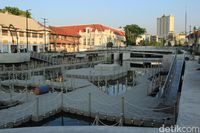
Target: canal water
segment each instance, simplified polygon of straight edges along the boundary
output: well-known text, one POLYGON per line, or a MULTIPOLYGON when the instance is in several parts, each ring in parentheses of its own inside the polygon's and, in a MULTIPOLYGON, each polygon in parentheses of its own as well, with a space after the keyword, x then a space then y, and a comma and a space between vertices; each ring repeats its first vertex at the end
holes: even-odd
POLYGON ((42 122, 36 122, 30 121, 19 126, 20 127, 28 127, 45 126, 85 126, 92 125, 92 124, 94 120, 93 118, 92 118, 81 116, 71 114, 62 112, 63 113, 59 113, 46 119, 41 121, 42 122))
MULTIPOLYGON (((62 113, 55 114, 55 115, 50 117, 46 119, 41 121, 42 122, 36 122, 30 121, 19 126, 17 127, 29 127, 46 126, 88 126, 93 124, 94 120, 94 118, 91 118, 83 116, 71 114, 70 113, 60 112, 62 113)), ((108 120, 101 120, 107 125, 112 125, 116 123, 117 122, 106 121, 108 120)), ((99 124, 101 125, 100 122, 99 124)))
POLYGON ((126 92, 127 90, 126 86, 123 84, 119 84, 119 88, 118 85, 109 85, 105 91, 106 91, 106 95, 107 94, 110 96, 117 96, 122 94, 126 92))

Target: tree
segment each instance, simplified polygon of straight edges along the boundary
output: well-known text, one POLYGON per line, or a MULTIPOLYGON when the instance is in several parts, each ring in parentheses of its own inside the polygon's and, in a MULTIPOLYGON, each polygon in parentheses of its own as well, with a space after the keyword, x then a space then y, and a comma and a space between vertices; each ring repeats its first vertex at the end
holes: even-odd
POLYGON ((24 11, 19 9, 20 8, 7 6, 5 8, 1 9, 0 8, 0 12, 4 13, 7 12, 11 14, 19 16, 23 16, 26 17, 26 14, 28 18, 31 18, 31 13, 29 12, 24 11))
POLYGON ((135 24, 130 24, 132 25, 127 25, 124 27, 126 40, 126 44, 129 45, 136 45, 136 41, 137 37, 138 37, 143 34, 146 33, 146 29, 144 28, 142 28, 135 24))
POLYGON ((168 40, 167 46, 172 46, 171 42, 169 41, 168 40))
POLYGON ((112 42, 108 42, 107 44, 107 48, 112 48, 113 47, 113 43, 112 42))

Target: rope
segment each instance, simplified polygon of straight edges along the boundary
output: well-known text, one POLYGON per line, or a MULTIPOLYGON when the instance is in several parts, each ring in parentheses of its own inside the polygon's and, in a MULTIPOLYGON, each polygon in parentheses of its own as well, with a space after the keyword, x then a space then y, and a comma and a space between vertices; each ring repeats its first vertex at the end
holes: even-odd
POLYGON ((138 109, 143 110, 147 110, 156 111, 169 109, 174 107, 168 107, 156 109, 151 108, 153 109, 149 108, 145 108, 134 105, 125 100, 125 104, 126 103, 131 106, 138 109))
POLYGON ((66 100, 66 101, 74 101, 74 102, 84 102, 88 100, 83 100, 83 99, 73 99, 69 97, 64 97, 64 96, 63 97, 65 100, 64 101, 66 100), (68 100, 67 100, 68 99, 68 100))
POLYGON ((108 125, 104 123, 99 119, 98 122, 104 126, 115 126, 119 125, 120 121, 112 125, 108 125))
MULTIPOLYGON (((134 113, 126 110, 126 113, 129 113, 129 114, 134 114, 134 116, 133 117, 137 117, 138 119, 142 119, 145 120, 145 119, 162 120, 162 119, 166 119, 166 118, 174 118, 174 116, 166 116, 166 117, 163 117, 161 116, 162 117, 154 116, 148 112, 147 111, 148 115, 145 114, 141 114, 141 113, 144 113, 144 112, 140 112, 140 114, 139 113, 136 114, 135 112, 134 113), (151 115, 150 117, 149 115, 151 115), (139 115, 138 114, 139 114, 139 115)), ((130 115, 129 118, 130 118, 130 115)))
POLYGON ((5 101, 8 101, 12 99, 13 100, 17 100, 21 101, 24 97, 21 96, 24 96, 20 93, 16 95, 13 97, 13 95, 10 99, 10 94, 8 92, 9 95, 8 96, 9 98, 2 99, 5 101), (21 99, 18 99, 19 98, 21 99))
POLYGON ((102 105, 107 106, 113 106, 118 105, 119 106, 121 104, 115 103, 108 103, 108 101, 104 101, 100 102, 100 100, 96 99, 92 99, 91 103, 93 100, 94 104, 95 102, 102 105))

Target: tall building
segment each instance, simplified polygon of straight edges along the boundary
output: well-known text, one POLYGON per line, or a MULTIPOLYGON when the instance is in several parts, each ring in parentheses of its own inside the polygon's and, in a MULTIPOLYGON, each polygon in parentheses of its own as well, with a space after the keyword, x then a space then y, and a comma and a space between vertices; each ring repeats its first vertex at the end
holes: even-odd
POLYGON ((27 45, 28 47, 28 51, 42 52, 45 51, 45 42, 47 46, 49 43, 49 29, 45 27, 41 24, 39 23, 35 20, 31 18, 26 19, 26 17, 13 15, 8 13, 0 13, 0 52, 10 53, 17 52, 22 51, 20 52, 27 51, 27 45), (26 26, 28 23, 28 27, 26 26), (45 40, 46 38, 46 42, 45 40))
POLYGON ((100 24, 88 24, 84 25, 80 25, 64 26, 56 27, 61 29, 65 32, 72 34, 76 34, 80 35, 79 43, 80 41, 79 47, 79 51, 84 51, 101 47, 106 47, 106 46, 108 42, 112 42, 116 47, 119 46, 124 46, 125 36, 125 32, 119 29, 117 29, 100 24))
POLYGON ((174 31, 174 16, 171 15, 167 16, 163 15, 162 17, 158 18, 157 19, 157 34, 159 38, 167 39, 167 37, 169 33, 173 33, 174 31))

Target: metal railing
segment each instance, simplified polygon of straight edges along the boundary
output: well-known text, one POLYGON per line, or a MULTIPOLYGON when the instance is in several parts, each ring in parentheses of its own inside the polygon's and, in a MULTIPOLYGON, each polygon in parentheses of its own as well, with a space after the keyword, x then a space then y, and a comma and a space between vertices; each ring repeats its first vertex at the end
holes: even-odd
POLYGON ((164 97, 163 96, 166 94, 167 88, 168 88, 170 83, 171 83, 171 79, 174 72, 174 68, 176 64, 177 55, 175 54, 173 58, 172 63, 171 63, 169 71, 164 84, 159 92, 158 98, 160 99, 164 97))

